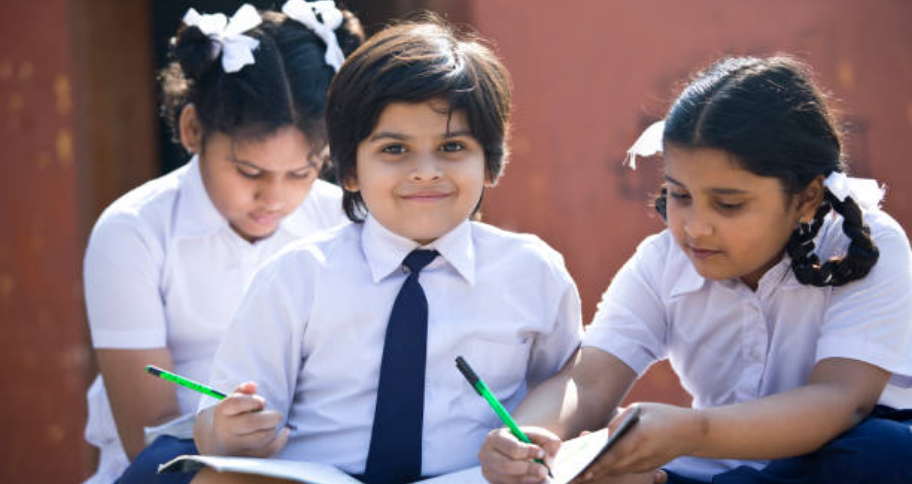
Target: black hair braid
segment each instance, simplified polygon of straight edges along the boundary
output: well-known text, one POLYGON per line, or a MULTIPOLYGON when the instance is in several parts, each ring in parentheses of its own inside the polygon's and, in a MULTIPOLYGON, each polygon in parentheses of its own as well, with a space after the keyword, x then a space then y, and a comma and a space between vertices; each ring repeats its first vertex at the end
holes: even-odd
POLYGON ((846 256, 842 259, 837 261, 831 260, 827 264, 833 263, 834 267, 833 272, 834 286, 838 286, 864 277, 868 274, 879 258, 879 251, 870 236, 870 228, 864 223, 861 210, 857 204, 851 197, 847 197, 841 202, 828 192, 828 196, 832 198, 831 203, 835 211, 843 216, 843 231, 851 240, 846 256))
POLYGON ((878 259, 880 253, 870 237, 870 228, 863 222, 861 210, 852 198, 848 197, 841 203, 828 189, 809 227, 800 227, 794 231, 787 244, 786 249, 792 259, 791 266, 799 282, 820 287, 829 286, 841 286, 849 282, 865 277, 878 259), (815 246, 813 241, 820 229, 824 216, 832 209, 843 216, 843 231, 851 240, 846 256, 841 258, 834 257, 821 264, 818 256, 813 251, 815 246))
POLYGON ((791 267, 797 279, 803 284, 811 284, 817 286, 824 286, 826 277, 821 273, 820 260, 814 250, 815 246, 814 241, 822 225, 823 219, 828 212, 832 209, 829 200, 825 199, 818 208, 811 222, 807 224, 801 224, 792 234, 786 245, 786 250, 792 260, 791 267))

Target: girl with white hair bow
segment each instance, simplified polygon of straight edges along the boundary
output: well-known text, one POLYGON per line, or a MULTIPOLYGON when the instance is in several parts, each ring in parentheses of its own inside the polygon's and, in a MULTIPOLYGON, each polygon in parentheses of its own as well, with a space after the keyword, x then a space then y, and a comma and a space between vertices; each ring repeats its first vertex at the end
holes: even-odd
POLYGON ((203 15, 191 8, 171 43, 171 62, 160 74, 163 103, 161 109, 175 139, 192 157, 184 167, 135 189, 110 205, 95 225, 85 256, 84 287, 92 340, 101 374, 89 390, 86 439, 101 450, 98 470, 89 483, 186 482, 192 475, 157 475, 157 466, 176 455, 196 452, 191 438, 198 394, 142 375, 144 365, 155 365, 201 381, 207 380, 214 352, 233 315, 245 287, 258 264, 293 241, 345 221, 339 188, 318 178, 328 158, 324 117, 327 89, 345 55, 359 46, 363 36, 357 18, 328 1, 288 0, 282 12, 262 11, 246 4, 230 17, 220 13, 203 15))

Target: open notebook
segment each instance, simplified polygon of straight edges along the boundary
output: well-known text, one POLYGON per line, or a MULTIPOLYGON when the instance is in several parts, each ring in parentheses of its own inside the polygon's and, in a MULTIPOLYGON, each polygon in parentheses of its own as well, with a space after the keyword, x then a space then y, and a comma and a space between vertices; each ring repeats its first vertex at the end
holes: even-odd
MULTIPOLYGON (((238 457, 224 457, 187 455, 178 457, 171 461, 160 466, 159 472, 179 472, 197 470, 204 467, 208 467, 219 472, 230 472, 252 474, 284 479, 309 484, 361 484, 359 481, 337 468, 330 465, 287 460, 238 457)), ((551 484, 567 484, 587 467, 605 450, 609 440, 609 434, 607 428, 564 442, 551 467, 554 478, 550 479, 551 484)), ((486 484, 479 467, 473 467, 422 481, 429 484, 486 484)))

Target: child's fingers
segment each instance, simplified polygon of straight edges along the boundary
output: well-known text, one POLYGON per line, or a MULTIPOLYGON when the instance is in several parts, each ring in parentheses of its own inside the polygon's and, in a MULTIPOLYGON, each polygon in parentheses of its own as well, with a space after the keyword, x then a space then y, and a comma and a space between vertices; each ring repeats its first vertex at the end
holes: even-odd
POLYGON ((547 476, 547 469, 539 463, 535 463, 533 459, 545 457, 546 452, 537 446, 520 442, 506 429, 491 431, 479 453, 479 458, 484 476, 489 482, 497 484, 537 484, 543 482, 547 476))
POLYGON ((217 411, 221 416, 228 417, 254 412, 261 412, 266 406, 265 400, 261 395, 250 394, 232 393, 217 405, 217 411))
POLYGON ((236 393, 247 394, 251 395, 255 394, 257 390, 257 386, 256 382, 252 381, 248 381, 240 384, 234 389, 232 393, 236 393))
MULTIPOLYGON (((514 460, 520 460, 543 459, 546 457, 545 452, 539 445, 524 443, 519 440, 506 428, 495 430, 495 438, 491 439, 492 449, 514 460)), ((539 440, 540 435, 537 430, 527 429, 523 429, 529 431, 527 434, 532 441, 532 436, 539 440)))
POLYGON ((287 443, 289 439, 290 434, 290 430, 288 427, 284 427, 275 437, 269 445, 265 448, 266 457, 272 457, 284 448, 287 443))
POLYGON ((258 412, 250 412, 237 415, 233 417, 232 427, 234 430, 235 435, 242 437, 259 432, 268 431, 275 432, 276 428, 281 424, 282 418, 282 414, 273 410, 266 410, 258 412))
POLYGON ((483 473, 485 477, 489 482, 499 484, 538 484, 544 482, 547 476, 547 471, 544 466, 530 460, 526 461, 517 461, 499 453, 492 456, 487 460, 488 464, 483 466, 483 473))

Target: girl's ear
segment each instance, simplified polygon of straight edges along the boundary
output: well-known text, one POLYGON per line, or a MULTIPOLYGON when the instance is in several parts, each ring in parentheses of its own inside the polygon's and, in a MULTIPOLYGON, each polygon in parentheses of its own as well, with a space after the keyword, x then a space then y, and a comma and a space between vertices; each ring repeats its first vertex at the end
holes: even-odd
POLYGON ((181 143, 187 151, 193 154, 197 154, 201 152, 202 142, 202 130, 197 113, 193 104, 188 104, 182 109, 179 121, 179 126, 181 143))
POLYGON ((799 221, 803 223, 809 223, 814 217, 816 212, 823 200, 825 189, 823 185, 824 176, 819 175, 810 182, 798 195, 798 207, 799 221))

